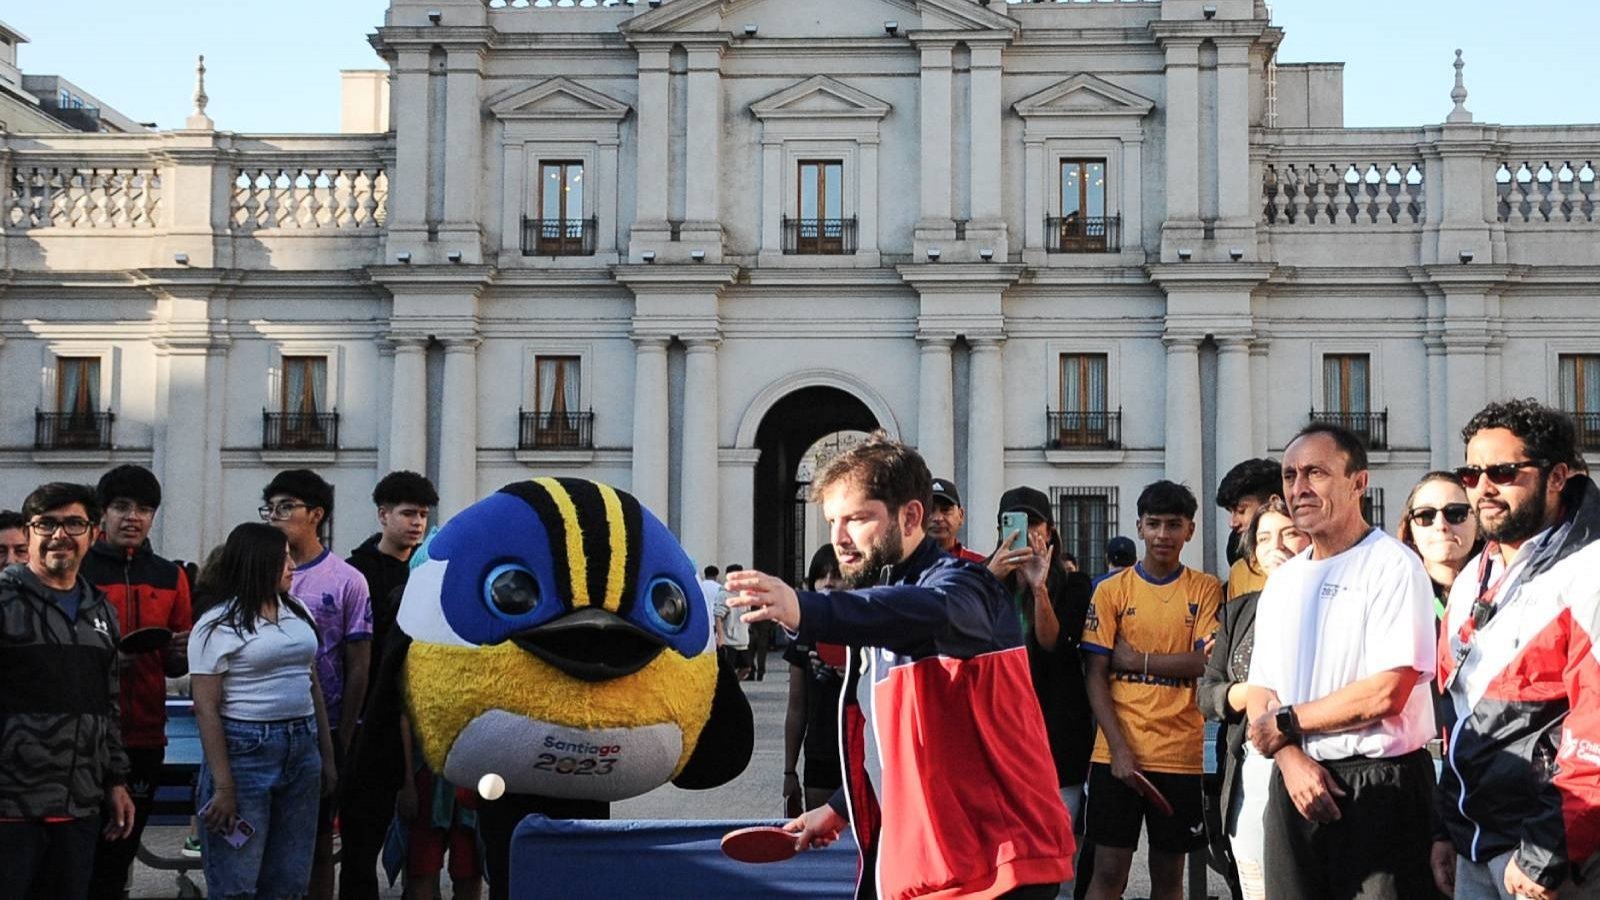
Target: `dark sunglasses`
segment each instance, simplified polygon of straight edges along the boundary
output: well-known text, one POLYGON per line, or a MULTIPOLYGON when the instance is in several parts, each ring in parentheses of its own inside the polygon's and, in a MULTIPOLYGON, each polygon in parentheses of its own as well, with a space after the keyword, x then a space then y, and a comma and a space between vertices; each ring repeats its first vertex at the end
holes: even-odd
POLYGON ((1442 513, 1446 522, 1452 525, 1459 525, 1464 523, 1472 512, 1469 504, 1461 503, 1446 504, 1443 508, 1423 507, 1418 507, 1411 510, 1408 514, 1409 519, 1414 523, 1424 527, 1431 527, 1437 515, 1442 513))
POLYGON ((1465 487, 1469 489, 1477 488, 1481 476, 1487 476, 1492 484, 1500 486, 1508 485, 1515 481, 1520 470, 1530 468, 1542 470, 1548 468, 1549 463, 1543 460, 1529 460, 1527 461, 1495 464, 1486 467, 1469 465, 1456 468, 1455 473, 1465 487))

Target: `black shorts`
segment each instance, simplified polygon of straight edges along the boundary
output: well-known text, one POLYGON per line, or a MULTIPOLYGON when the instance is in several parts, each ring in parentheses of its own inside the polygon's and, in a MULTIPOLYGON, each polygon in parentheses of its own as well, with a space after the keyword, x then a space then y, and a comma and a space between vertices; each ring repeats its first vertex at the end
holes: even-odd
POLYGON ((1137 849, 1141 823, 1146 827, 1150 848, 1162 852, 1185 853, 1205 846, 1206 840, 1203 818, 1201 775, 1146 772, 1146 776, 1174 808, 1174 815, 1167 817, 1156 811, 1143 796, 1111 774, 1110 765, 1094 762, 1089 771, 1085 816, 1085 833, 1088 843, 1122 849, 1137 849))

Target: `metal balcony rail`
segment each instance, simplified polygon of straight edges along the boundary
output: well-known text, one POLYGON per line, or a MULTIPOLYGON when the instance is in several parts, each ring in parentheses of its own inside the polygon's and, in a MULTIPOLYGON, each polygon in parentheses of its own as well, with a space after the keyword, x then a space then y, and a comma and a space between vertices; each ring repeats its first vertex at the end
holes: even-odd
POLYGON ((1577 432, 1580 448, 1585 451, 1600 451, 1600 412, 1571 412, 1577 426, 1577 432))
POLYGON ((1113 411, 1047 411, 1047 431, 1049 447, 1053 449, 1113 449, 1121 446, 1120 426, 1121 410, 1113 411))
POLYGON ((276 413, 263 410, 263 437, 262 446, 264 450, 338 450, 339 413, 335 412, 327 413, 276 413))
POLYGON ((1384 449, 1388 448, 1387 431, 1387 410, 1379 412, 1360 412, 1320 411, 1313 409, 1310 413, 1310 421, 1338 425, 1351 431, 1364 440, 1370 449, 1384 449))
POLYGON ((522 256, 593 256, 596 251, 598 225, 597 218, 580 219, 534 219, 523 217, 522 256))
POLYGON ((1121 216, 1089 217, 1071 215, 1064 217, 1046 217, 1046 248, 1048 253, 1109 253, 1120 252, 1121 216))
POLYGON ((111 412, 47 412, 36 410, 34 448, 38 450, 108 450, 112 448, 112 431, 115 415, 111 412))
POLYGON ((830 219, 795 219, 784 217, 782 221, 783 237, 783 254, 788 255, 854 255, 857 250, 857 217, 830 219))
POLYGON ((561 449, 593 449, 593 412, 559 413, 531 412, 520 409, 519 449, 526 450, 561 449))

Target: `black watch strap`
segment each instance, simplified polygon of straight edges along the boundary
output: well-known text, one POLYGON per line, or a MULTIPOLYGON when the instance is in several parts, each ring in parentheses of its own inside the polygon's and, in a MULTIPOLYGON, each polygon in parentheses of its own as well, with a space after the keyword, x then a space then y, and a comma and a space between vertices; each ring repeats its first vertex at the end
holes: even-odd
POLYGON ((1298 740, 1302 735, 1297 715, 1291 705, 1280 707, 1276 715, 1276 725, 1279 731, 1291 739, 1298 740))

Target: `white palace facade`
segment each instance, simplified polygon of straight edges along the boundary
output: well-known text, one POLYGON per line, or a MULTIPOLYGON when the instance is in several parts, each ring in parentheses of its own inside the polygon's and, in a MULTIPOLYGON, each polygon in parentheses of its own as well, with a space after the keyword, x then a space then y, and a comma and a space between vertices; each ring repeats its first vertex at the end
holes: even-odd
POLYGON ((833 433, 880 428, 913 444, 966 495, 970 543, 987 550, 998 495, 1020 483, 1051 492, 1071 546, 1095 569, 1107 535, 1131 532, 1140 486, 1164 476, 1193 486, 1206 513, 1190 561, 1215 566, 1227 524, 1210 502, 1218 477, 1242 458, 1274 454, 1311 418, 1332 417, 1368 435, 1373 449, 1373 514, 1389 526, 1415 478, 1461 458, 1459 428, 1488 398, 1529 395, 1578 413, 1588 448, 1600 445, 1600 126, 1514 127, 1475 122, 1461 79, 1440 59, 1440 123, 1403 128, 1343 128, 1341 66, 1277 62, 1281 34, 1261 0, 395 0, 370 41, 389 68, 390 130, 364 134, 239 134, 218 128, 200 102, 183 129, 136 134, 0 134, 0 502, 14 508, 42 480, 88 480, 122 461, 151 465, 166 486, 157 547, 193 560, 256 512, 262 486, 279 468, 315 467, 338 488, 332 543, 346 553, 374 527, 367 496, 376 477, 395 467, 427 472, 439 484, 445 516, 509 481, 541 474, 594 477, 629 489, 670 523, 701 563, 739 562, 789 572, 817 534, 798 507, 806 450, 833 433))

